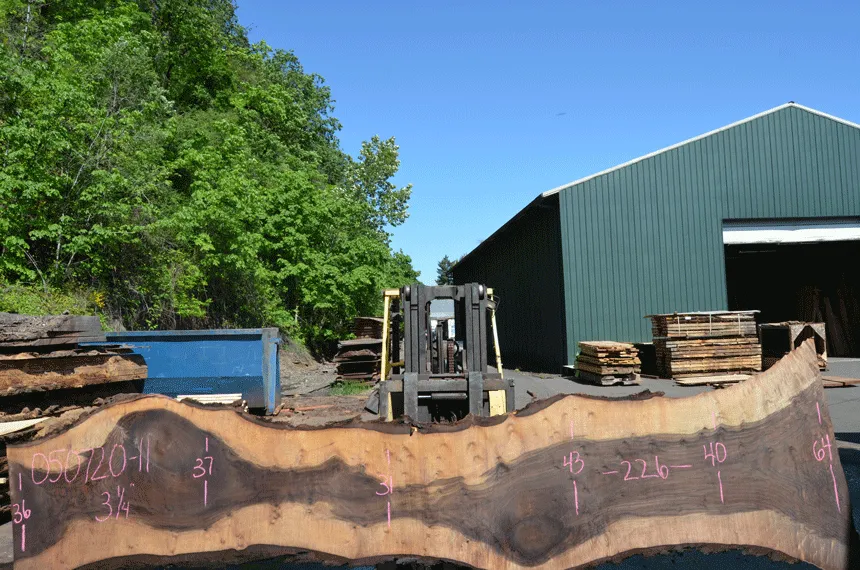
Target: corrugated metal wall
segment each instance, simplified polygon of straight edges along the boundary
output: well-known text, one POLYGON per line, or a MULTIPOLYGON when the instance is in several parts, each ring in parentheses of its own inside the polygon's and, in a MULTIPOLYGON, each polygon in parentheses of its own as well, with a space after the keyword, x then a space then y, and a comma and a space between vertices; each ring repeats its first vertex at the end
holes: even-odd
POLYGON ((723 219, 749 219, 860 216, 860 129, 790 106, 560 191, 560 204, 568 362, 573 362, 577 341, 592 339, 650 341, 650 324, 643 315, 666 312, 727 309, 727 301, 722 224, 723 219))
POLYGON ((480 282, 492 287, 501 300, 497 314, 501 352, 504 367, 559 372, 565 360, 565 331, 560 227, 559 222, 559 201, 557 195, 533 202, 510 225, 487 240, 454 268, 454 283, 480 282))

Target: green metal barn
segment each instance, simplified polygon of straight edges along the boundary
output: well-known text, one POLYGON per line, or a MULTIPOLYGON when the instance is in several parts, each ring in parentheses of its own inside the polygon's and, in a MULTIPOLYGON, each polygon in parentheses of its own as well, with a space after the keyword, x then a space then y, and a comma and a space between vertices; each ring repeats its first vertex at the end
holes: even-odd
POLYGON ((791 102, 760 114, 543 193, 466 256, 454 268, 455 282, 485 282, 502 298, 497 317, 504 365, 529 370, 558 372, 563 365, 573 363, 579 340, 651 341, 650 323, 644 315, 688 311, 758 309, 760 323, 786 320, 825 321, 830 356, 860 356, 860 126, 791 102))

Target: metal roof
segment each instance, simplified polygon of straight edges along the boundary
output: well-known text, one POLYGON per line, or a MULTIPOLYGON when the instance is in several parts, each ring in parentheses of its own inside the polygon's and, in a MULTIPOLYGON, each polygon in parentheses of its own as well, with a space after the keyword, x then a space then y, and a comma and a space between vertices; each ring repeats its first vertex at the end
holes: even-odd
POLYGON ((562 185, 542 193, 541 197, 547 197, 557 193, 564 189, 612 172, 682 146, 757 119, 789 107, 794 107, 841 123, 852 127, 860 129, 860 125, 790 101, 787 103, 719 128, 647 154, 618 165, 562 185))
POLYGON ((822 117, 827 118, 854 128, 860 129, 860 124, 855 123, 791 101, 786 103, 730 124, 647 154, 618 165, 573 181, 544 192, 540 194, 494 232, 459 260, 454 263, 455 267, 483 248, 487 244, 503 233, 531 209, 539 205, 546 199, 556 195, 562 190, 588 181, 613 172, 688 144, 714 135, 790 107, 797 108, 822 117))

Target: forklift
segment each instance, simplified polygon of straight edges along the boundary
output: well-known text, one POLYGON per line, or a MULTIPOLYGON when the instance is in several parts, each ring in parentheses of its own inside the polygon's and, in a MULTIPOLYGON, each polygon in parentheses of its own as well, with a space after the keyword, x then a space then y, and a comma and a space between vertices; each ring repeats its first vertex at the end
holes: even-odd
POLYGON ((430 286, 415 284, 383 291, 383 335, 379 397, 379 416, 388 421, 403 415, 417 422, 455 421, 468 415, 481 416, 501 415, 514 410, 514 380, 504 378, 499 347, 495 316, 498 300, 491 289, 477 283, 468 283, 464 285, 430 286), (431 326, 431 302, 440 299, 452 299, 454 306, 454 319, 440 319, 436 326, 431 326), (489 372, 487 362, 490 340, 495 354, 497 372, 489 372), (399 358, 402 337, 403 359, 399 358))

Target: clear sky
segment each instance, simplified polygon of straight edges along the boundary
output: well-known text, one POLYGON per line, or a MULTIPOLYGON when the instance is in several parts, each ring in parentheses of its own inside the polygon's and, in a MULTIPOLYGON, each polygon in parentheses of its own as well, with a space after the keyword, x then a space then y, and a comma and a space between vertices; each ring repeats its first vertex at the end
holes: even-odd
POLYGON ((393 230, 393 245, 410 255, 425 284, 434 282, 437 262, 446 254, 454 258, 469 252, 541 192, 790 101, 860 123, 860 2, 759 1, 614 1, 608 0, 549 2, 410 1, 238 0, 240 22, 250 29, 250 39, 295 52, 306 70, 324 76, 336 102, 335 116, 342 122, 342 148, 353 155, 371 135, 395 136, 401 150, 401 170, 394 182, 414 184, 408 222, 393 230))

